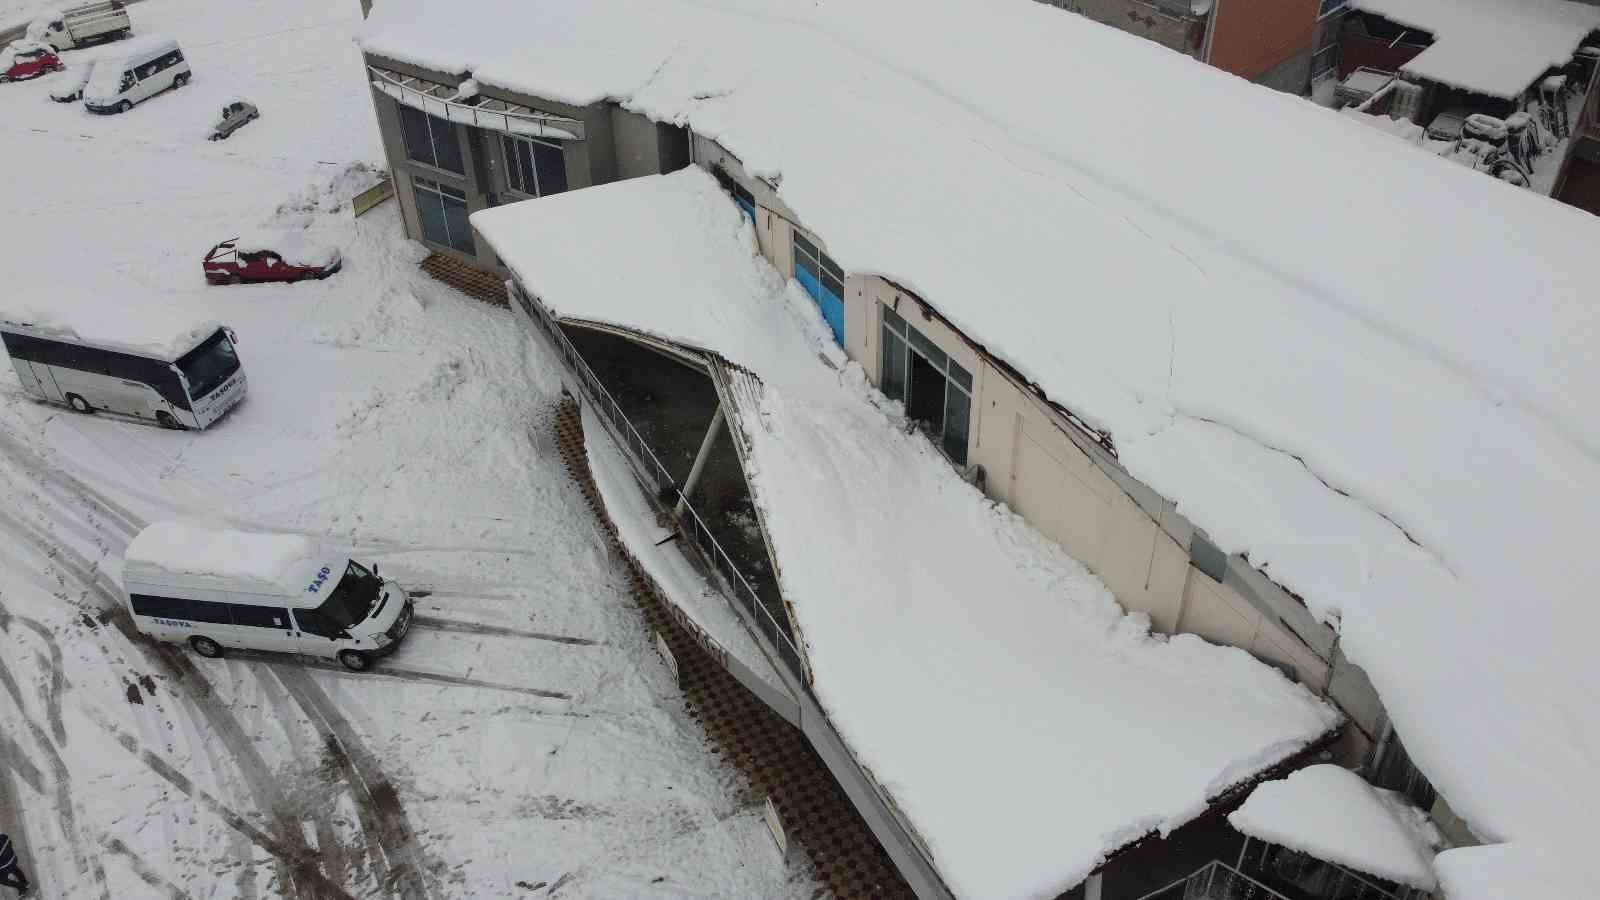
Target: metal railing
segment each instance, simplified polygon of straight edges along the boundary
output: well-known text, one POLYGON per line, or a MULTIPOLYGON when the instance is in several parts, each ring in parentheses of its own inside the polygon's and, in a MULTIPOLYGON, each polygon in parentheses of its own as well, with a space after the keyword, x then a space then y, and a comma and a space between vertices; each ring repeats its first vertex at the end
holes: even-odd
POLYGON ((563 140, 585 140, 585 128, 582 120, 536 112, 502 100, 477 97, 478 103, 470 103, 457 96, 456 88, 393 72, 373 66, 367 66, 373 87, 401 103, 444 120, 507 134, 563 140))
MULTIPOLYGON (((1143 896, 1137 900, 1295 900, 1289 896, 1231 865, 1215 859, 1188 875, 1143 896)), ((1430 895, 1419 889, 1401 887, 1395 890, 1387 889, 1345 868, 1329 863, 1321 863, 1328 877, 1315 887, 1307 891, 1304 896, 1342 900, 1422 900, 1430 895)))
POLYGON ((625 415, 620 406, 596 376, 542 302, 526 293, 514 280, 507 285, 510 298, 546 336, 571 373, 575 375, 612 437, 618 441, 641 483, 654 502, 669 509, 680 504, 685 514, 677 517, 682 535, 697 548, 707 564, 721 579, 725 592, 745 609, 791 671, 804 684, 810 684, 802 657, 788 630, 777 621, 683 493, 679 485, 625 415))

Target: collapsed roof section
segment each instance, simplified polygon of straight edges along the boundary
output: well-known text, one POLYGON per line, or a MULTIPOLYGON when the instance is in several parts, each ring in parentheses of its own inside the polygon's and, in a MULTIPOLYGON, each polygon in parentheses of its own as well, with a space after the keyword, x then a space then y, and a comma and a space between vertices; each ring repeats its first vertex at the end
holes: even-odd
POLYGON ((806 646, 817 697, 842 736, 916 827, 950 886, 962 897, 1051 895, 1074 886, 1117 849, 1152 831, 1166 832, 1201 814, 1212 799, 1322 738, 1339 722, 1335 711, 1248 654, 1188 636, 1152 637, 1145 618, 1125 616, 1100 581, 1021 521, 964 483, 922 436, 907 435, 855 367, 843 366, 824 324, 808 299, 759 258, 748 222, 707 173, 689 169, 476 212, 472 222, 526 288, 563 316, 606 323, 696 347, 751 370, 760 383, 732 393, 751 468, 751 488, 771 537, 785 599, 792 605, 806 646))

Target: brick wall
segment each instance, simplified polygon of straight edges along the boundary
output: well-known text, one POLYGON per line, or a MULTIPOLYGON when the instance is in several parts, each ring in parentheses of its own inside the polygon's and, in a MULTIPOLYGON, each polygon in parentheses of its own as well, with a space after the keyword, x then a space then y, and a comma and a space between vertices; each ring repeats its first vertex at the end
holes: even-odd
POLYGON ((1318 0, 1219 0, 1213 15, 1217 17, 1213 29, 1210 63, 1216 67, 1248 79, 1254 80, 1290 58, 1311 48, 1316 30, 1318 0))
POLYGON ((1427 47, 1419 45, 1406 43, 1390 46, 1391 40, 1350 33, 1344 33, 1340 39, 1339 75, 1341 79, 1356 69, 1363 66, 1389 71, 1398 71, 1402 66, 1421 53, 1427 47))

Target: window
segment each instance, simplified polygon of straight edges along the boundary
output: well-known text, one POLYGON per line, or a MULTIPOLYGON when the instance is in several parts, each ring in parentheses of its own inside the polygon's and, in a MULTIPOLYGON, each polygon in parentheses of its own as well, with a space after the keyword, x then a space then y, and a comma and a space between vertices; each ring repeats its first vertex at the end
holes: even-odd
POLYGON ((245 604, 228 604, 233 624, 239 626, 268 628, 286 630, 290 629, 288 613, 285 608, 261 606, 245 604))
POLYGON ((755 204, 753 194, 730 175, 719 165, 712 167, 712 173, 721 186, 731 194, 736 203, 754 225, 755 222, 755 204))
POLYGON ((817 303, 837 343, 843 346, 843 286, 844 274, 841 268, 804 235, 796 232, 793 239, 794 255, 794 276, 817 303))
POLYGON ((454 125, 408 106, 397 104, 408 158, 456 174, 464 174, 464 164, 454 125))
POLYGON ((469 223, 465 194, 461 191, 428 179, 413 178, 418 214, 425 240, 469 254, 476 253, 469 223))
POLYGON ((218 624, 232 624, 229 608, 230 604, 209 601, 193 600, 190 603, 190 613, 189 618, 194 621, 218 624))
POLYGON ((531 197, 544 196, 563 192, 568 189, 562 146, 558 143, 536 139, 502 136, 501 143, 506 168, 508 188, 531 197))
POLYGON ((973 377, 892 309, 884 306, 883 311, 880 387, 887 397, 905 402, 908 417, 918 424, 956 465, 966 465, 973 377))
POLYGON ((297 610, 293 611, 294 621, 298 624, 299 630, 314 635, 332 638, 342 630, 339 626, 314 610, 297 610))
POLYGON ((1348 4, 1349 0, 1320 0, 1318 17, 1321 19, 1341 10, 1348 4))
POLYGON ((131 599, 134 613, 137 615, 186 620, 190 619, 189 601, 185 599, 171 598, 151 595, 131 594, 131 599))

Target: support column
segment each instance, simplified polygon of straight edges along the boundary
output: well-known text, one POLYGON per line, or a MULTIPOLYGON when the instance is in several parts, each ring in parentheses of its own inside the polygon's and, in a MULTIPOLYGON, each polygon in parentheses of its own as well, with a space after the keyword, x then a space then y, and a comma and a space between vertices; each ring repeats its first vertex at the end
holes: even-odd
POLYGON ((675 510, 676 515, 681 516, 685 511, 688 498, 696 488, 714 443, 719 435, 725 418, 720 400, 709 425, 691 469, 681 489, 681 498, 675 510))

